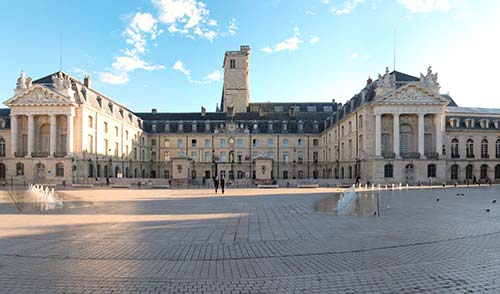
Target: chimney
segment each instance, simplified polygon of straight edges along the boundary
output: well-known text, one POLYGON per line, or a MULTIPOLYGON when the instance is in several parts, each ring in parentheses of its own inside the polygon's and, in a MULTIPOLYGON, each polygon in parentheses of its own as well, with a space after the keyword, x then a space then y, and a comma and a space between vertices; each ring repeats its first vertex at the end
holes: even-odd
POLYGON ((155 108, 154 107, 151 111, 151 113, 156 114, 157 113, 157 109, 155 108))
POLYGON ((259 107, 259 115, 260 117, 264 116, 264 112, 262 107, 259 107))
POLYGON ((201 116, 204 117, 206 116, 206 108, 205 107, 201 107, 201 116))
POLYGON ((89 75, 85 75, 84 79, 84 83, 85 87, 89 88, 90 90, 91 86, 91 80, 89 75))

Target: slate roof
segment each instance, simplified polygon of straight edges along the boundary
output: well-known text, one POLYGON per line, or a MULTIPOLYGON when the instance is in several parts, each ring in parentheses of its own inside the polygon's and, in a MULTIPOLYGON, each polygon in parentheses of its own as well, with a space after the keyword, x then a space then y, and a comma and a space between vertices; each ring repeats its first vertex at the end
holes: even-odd
POLYGON ((463 107, 447 107, 446 112, 446 113, 453 114, 476 114, 495 115, 500 115, 500 109, 488 108, 483 108, 463 107))

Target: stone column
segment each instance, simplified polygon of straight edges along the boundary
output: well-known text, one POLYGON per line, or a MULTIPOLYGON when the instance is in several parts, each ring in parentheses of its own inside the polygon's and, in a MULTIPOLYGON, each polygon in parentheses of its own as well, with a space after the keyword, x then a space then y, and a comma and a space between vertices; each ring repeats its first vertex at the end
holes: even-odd
POLYGON ((17 148, 18 132, 18 124, 17 115, 11 115, 11 151, 12 157, 15 157, 15 153, 17 152, 17 148))
POLYGON ((418 151, 420 154, 420 158, 425 159, 424 148, 424 115, 426 114, 420 113, 418 115, 418 151))
POLYGON ((50 157, 53 157, 55 152, 57 152, 56 148, 57 144, 57 118, 56 114, 51 114, 50 117, 50 157))
POLYGON ((442 155, 443 136, 442 131, 442 117, 441 113, 437 113, 436 116, 436 151, 439 157, 440 156, 442 155))
POLYGON ((381 150, 381 114, 375 114, 375 133, 374 131, 375 137, 375 155, 377 158, 381 158, 382 157, 381 150))
POLYGON ((33 114, 29 114, 28 117, 28 140, 27 153, 27 157, 31 157, 31 156, 34 151, 35 139, 35 135, 34 116, 33 114))
POLYGON ((399 113, 395 113, 394 115, 393 113, 393 151, 395 154, 395 158, 400 158, 400 125, 399 118, 400 114, 399 113))
POLYGON ((73 154, 73 147, 74 127, 74 118, 73 114, 68 114, 67 117, 68 121, 67 126, 67 150, 68 156, 72 156, 73 154))

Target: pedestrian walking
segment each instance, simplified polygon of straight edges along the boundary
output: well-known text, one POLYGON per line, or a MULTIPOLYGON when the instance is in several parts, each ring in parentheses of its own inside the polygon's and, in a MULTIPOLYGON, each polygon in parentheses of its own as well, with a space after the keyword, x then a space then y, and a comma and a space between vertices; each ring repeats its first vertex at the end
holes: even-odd
POLYGON ((219 184, 219 180, 217 176, 214 176, 213 179, 215 192, 217 195, 219 184))
POLYGON ((222 194, 224 194, 225 184, 225 179, 226 178, 222 177, 221 176, 220 183, 222 194))

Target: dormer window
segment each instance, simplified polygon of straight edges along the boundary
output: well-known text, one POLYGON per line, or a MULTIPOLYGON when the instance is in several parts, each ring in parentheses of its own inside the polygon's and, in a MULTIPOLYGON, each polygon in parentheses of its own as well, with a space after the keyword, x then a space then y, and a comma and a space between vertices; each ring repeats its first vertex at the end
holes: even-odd
POLYGON ((283 132, 287 132, 288 126, 288 125, 287 121, 283 121, 282 126, 282 130, 283 132))
POLYGON ((452 128, 458 128, 459 126, 459 121, 460 123, 459 119, 455 118, 451 118, 450 120, 449 118, 449 123, 452 128))
POLYGON ((313 128, 313 132, 318 133, 319 131, 319 125, 318 121, 314 121, 313 128))
POLYGON ((164 129, 165 127, 165 132, 170 132, 170 125, 167 121, 167 123, 165 123, 164 129))
POLYGON ((121 109, 120 107, 119 112, 122 118, 124 117, 124 112, 122 108, 121 109))
POLYGON ((207 122, 205 122, 205 132, 209 133, 210 131, 210 124, 207 120, 207 122))
POLYGON ((192 130, 191 130, 193 133, 197 131, 197 122, 195 121, 193 121, 191 126, 192 128, 192 130))
POLYGON ((307 106, 307 112, 316 112, 317 110, 316 106, 307 106))
POLYGON ((100 108, 102 108, 102 97, 101 96, 97 96, 96 99, 98 103, 100 108))
POLYGON ((178 127, 178 132, 183 132, 184 131, 183 128, 184 125, 183 122, 179 122, 178 127))
POLYGON ((268 124, 268 132, 273 132, 273 125, 272 121, 269 121, 268 124))
POLYGON ((108 106, 112 114, 113 112, 113 105, 110 101, 110 103, 108 103, 108 106))
POLYGON ((303 132, 304 130, 304 125, 303 121, 299 121, 298 124, 298 130, 299 132, 303 132))
POLYGON ((152 123, 151 127, 151 131, 154 132, 158 131, 157 130, 157 124, 156 123, 152 123))
POLYGON ((489 127, 489 120, 485 119, 482 119, 480 122, 481 129, 482 128, 486 128, 485 129, 489 127))
POLYGON ((500 127, 500 123, 499 120, 495 120, 494 122, 493 120, 493 124, 496 129, 498 129, 500 127))
POLYGON ((258 131, 258 125, 259 124, 255 123, 253 125, 253 131, 256 132, 258 131))
POLYGON ((132 114, 130 114, 128 115, 130 122, 133 122, 133 118, 132 114))
POLYGON ((466 128, 474 128, 474 123, 475 123, 474 119, 467 119, 464 121, 466 128))

